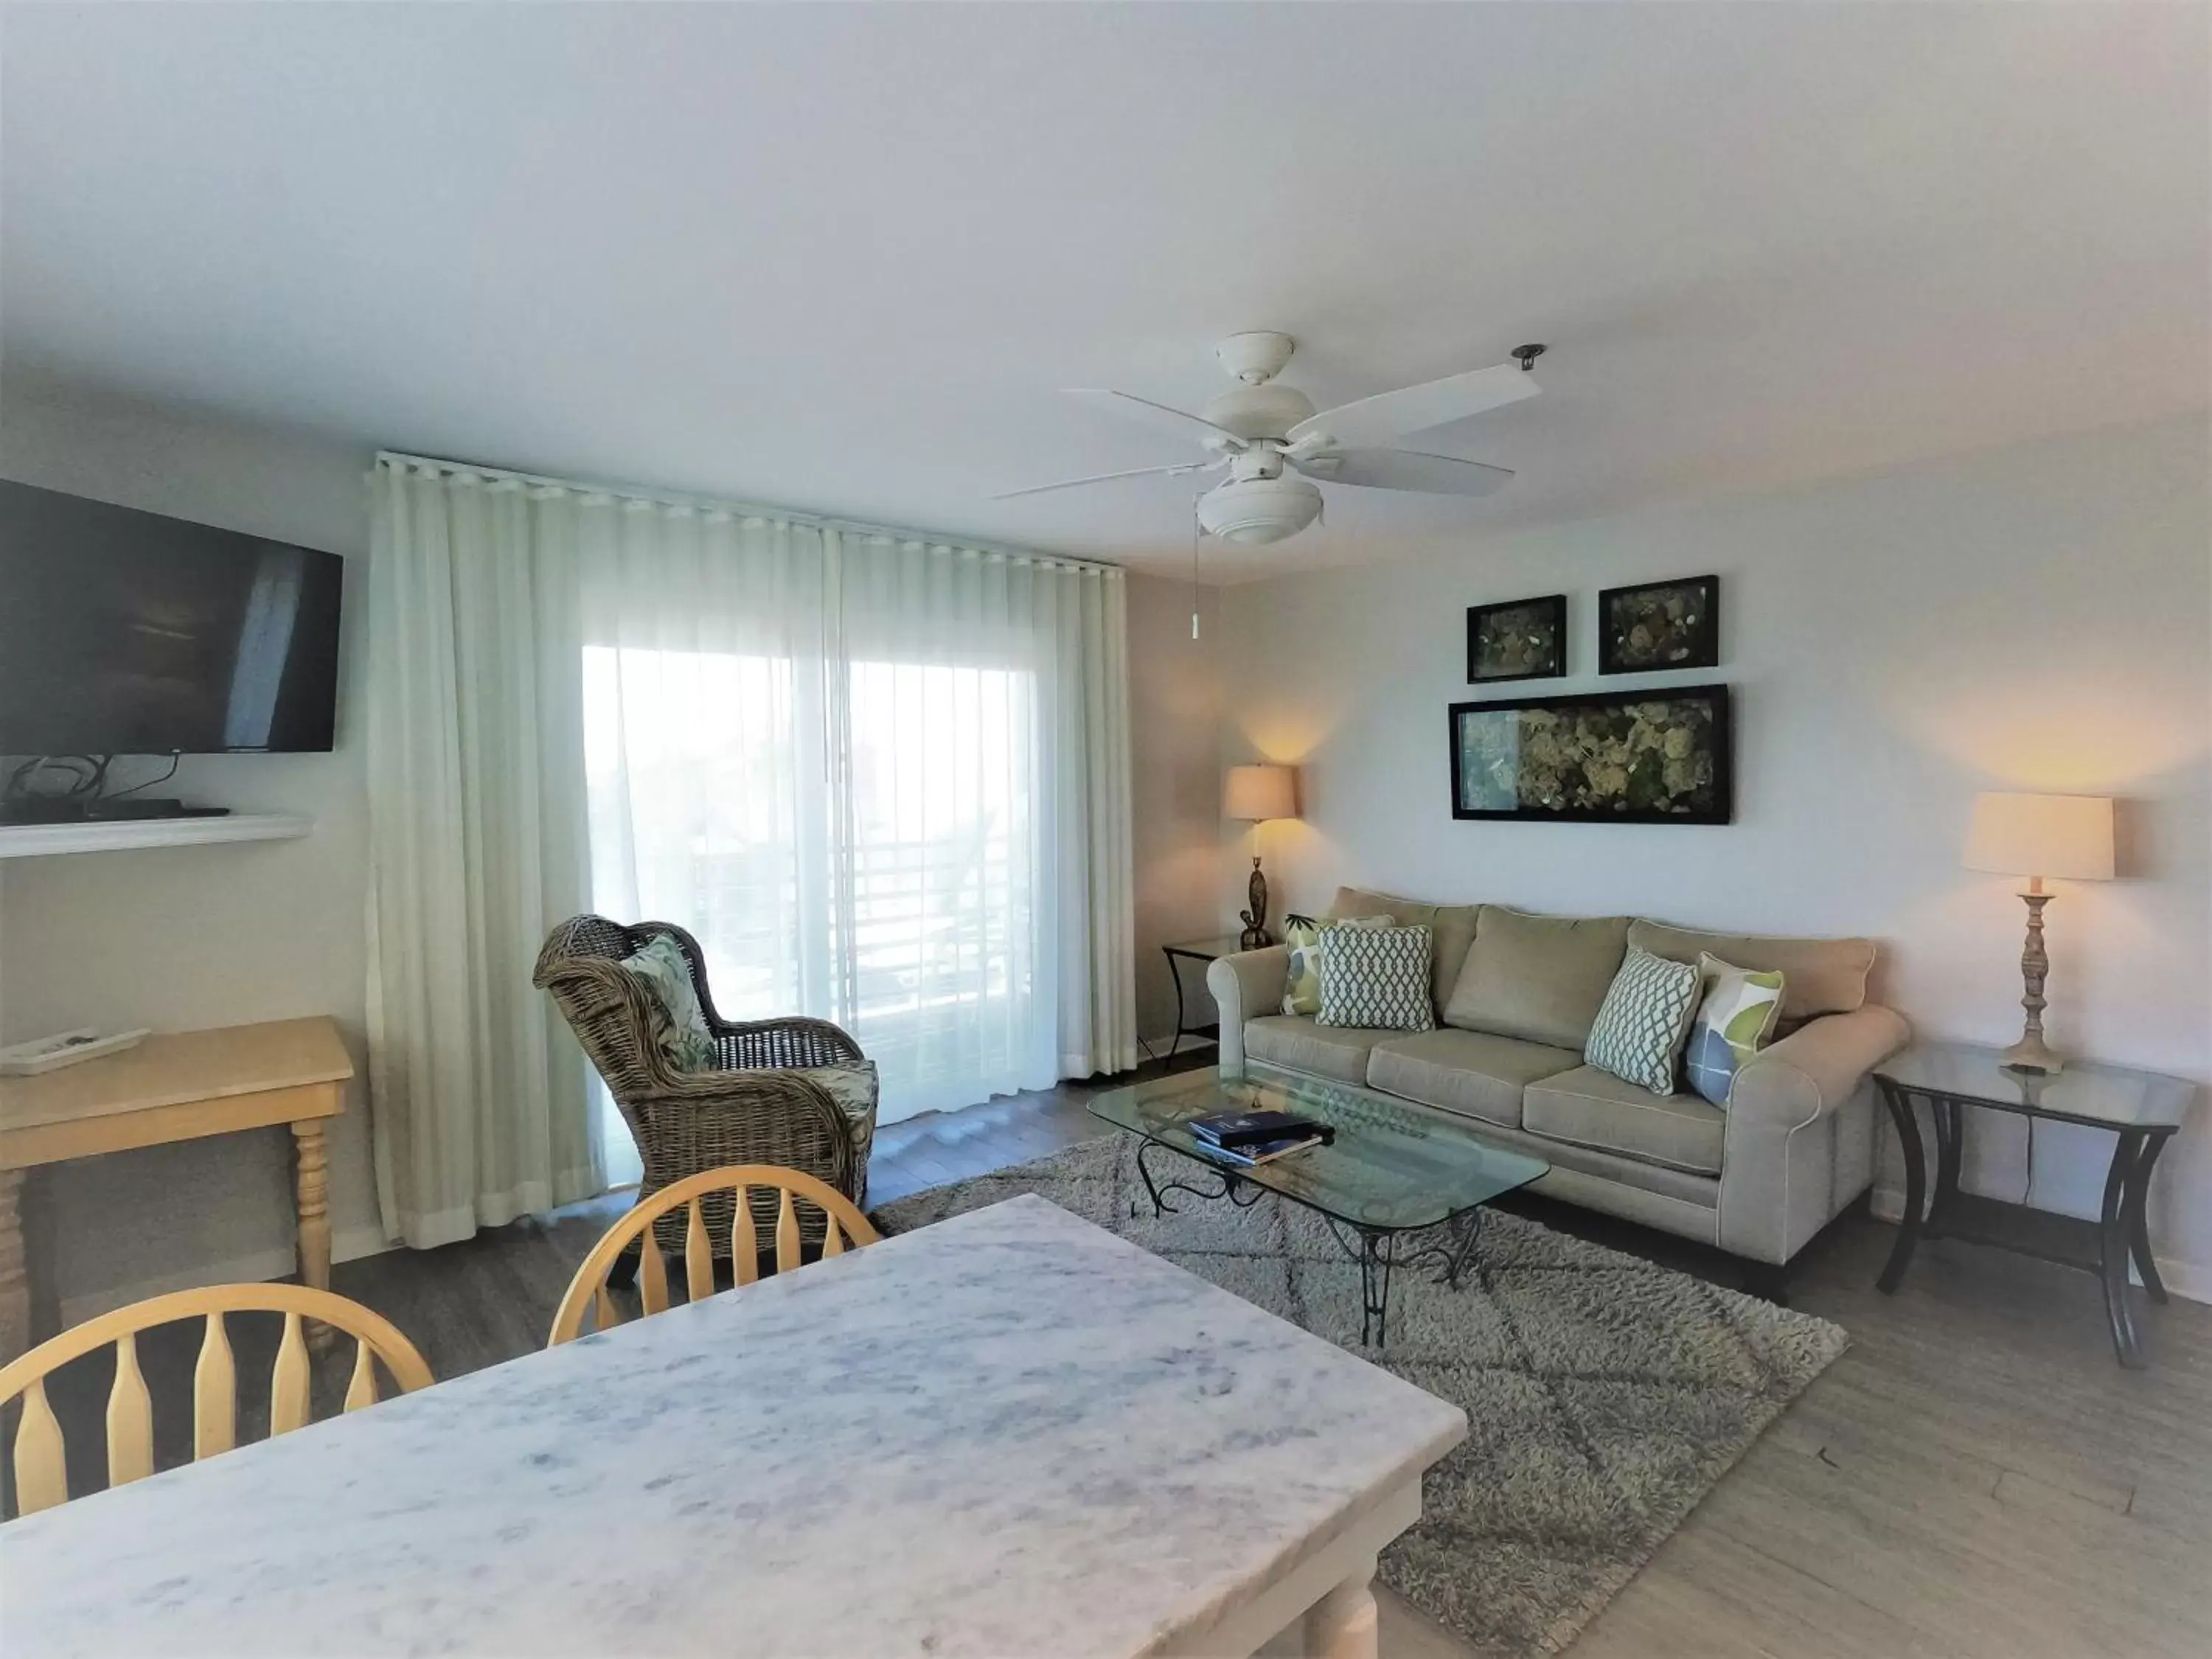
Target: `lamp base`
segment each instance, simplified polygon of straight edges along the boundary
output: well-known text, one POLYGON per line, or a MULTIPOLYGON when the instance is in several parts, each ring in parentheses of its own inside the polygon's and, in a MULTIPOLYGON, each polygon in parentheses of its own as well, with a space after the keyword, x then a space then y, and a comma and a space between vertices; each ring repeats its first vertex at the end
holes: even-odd
POLYGON ((2000 1061, 2007 1069, 2041 1074, 2056 1074, 2063 1070, 2063 1059, 2048 1047, 2039 1032, 2030 1032, 2002 1052, 2000 1061))
POLYGON ((1253 859, 1248 889, 1249 908, 1238 915, 1245 927, 1239 940, 1242 950, 1249 951, 1263 948, 1272 942, 1266 930, 1268 901, 1267 885, 1261 867, 1261 860, 1255 855, 1253 859))
POLYGON ((2028 912, 2025 946, 2021 961, 2025 988, 2021 1002, 2026 1016, 2022 1038, 2003 1052, 2001 1063, 2012 1070, 2051 1075, 2062 1070, 2063 1060, 2045 1044, 2041 1018, 2047 1004, 2044 994, 2050 963, 2044 943, 2043 913, 2050 897, 2041 890, 2040 878, 2036 878, 2021 896, 2028 912))

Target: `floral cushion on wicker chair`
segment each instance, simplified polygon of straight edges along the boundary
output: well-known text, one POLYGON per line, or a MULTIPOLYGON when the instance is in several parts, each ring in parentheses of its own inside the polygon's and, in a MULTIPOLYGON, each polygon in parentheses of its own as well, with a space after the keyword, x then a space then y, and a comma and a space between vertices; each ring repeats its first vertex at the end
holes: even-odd
POLYGON ((680 1071, 708 1070, 716 1065, 715 1048, 690 976, 690 967, 683 950, 673 938, 663 933, 622 961, 620 966, 644 980, 650 992, 654 1042, 671 1064, 680 1071))
POLYGON ((863 1182, 877 1119, 879 1097, 879 1081, 876 1064, 872 1059, 845 1064, 793 1069, 792 1074, 815 1083, 825 1089, 852 1127, 856 1165, 863 1182))

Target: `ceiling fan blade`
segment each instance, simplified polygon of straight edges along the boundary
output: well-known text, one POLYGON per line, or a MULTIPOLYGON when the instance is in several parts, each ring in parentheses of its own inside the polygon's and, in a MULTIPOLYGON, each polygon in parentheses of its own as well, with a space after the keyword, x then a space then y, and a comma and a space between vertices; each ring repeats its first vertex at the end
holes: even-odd
POLYGON ((1515 477, 1512 471, 1461 459, 1390 449, 1362 449, 1291 459, 1297 470, 1317 480, 1376 489, 1473 496, 1486 495, 1506 484, 1515 477))
POLYGON ((1465 418, 1537 394, 1540 389, 1530 374, 1514 362, 1379 394, 1320 412, 1289 428, 1286 441, 1294 446, 1347 447, 1384 442, 1465 418))
POLYGON ((1104 482, 1138 477, 1184 474, 1208 471, 1226 464, 1226 457, 1221 459, 1139 469, 1074 478, 1005 492, 994 495, 989 499, 1001 501, 1104 482))
POLYGON ((1247 441, 1200 417, 1133 395, 1108 389, 1089 388, 1066 388, 1066 393, 1100 410, 1192 439, 1215 451, 1242 452, 1247 441))

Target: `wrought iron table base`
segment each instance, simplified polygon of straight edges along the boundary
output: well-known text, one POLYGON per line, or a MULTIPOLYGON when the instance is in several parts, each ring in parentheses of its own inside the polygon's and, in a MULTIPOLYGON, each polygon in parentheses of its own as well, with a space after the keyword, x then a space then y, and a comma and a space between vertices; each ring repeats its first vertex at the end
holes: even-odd
POLYGON ((1178 1212, 1174 1206, 1164 1201, 1164 1194, 1178 1190, 1207 1200, 1226 1198, 1239 1208, 1249 1207, 1258 1200, 1265 1189, 1241 1179, 1235 1171, 1206 1164, 1179 1153, 1175 1154, 1181 1164, 1194 1164, 1200 1171, 1215 1176, 1220 1185, 1212 1190, 1176 1179, 1157 1178, 1147 1165, 1147 1155, 1157 1150, 1174 1150, 1140 1138, 1137 1155, 1139 1170, 1152 1203, 1156 1217, 1178 1212))
POLYGON ((1478 1208, 1462 1212, 1428 1228, 1408 1230, 1376 1230, 1323 1216, 1338 1243, 1360 1267, 1362 1291, 1362 1343, 1381 1347, 1387 1345, 1387 1315, 1392 1273, 1433 1265, 1438 1268, 1433 1282, 1457 1291, 1480 1232, 1481 1211, 1478 1208))
MULTIPOLYGON (((1386 1346, 1389 1297, 1393 1272, 1436 1267, 1436 1283, 1458 1290, 1480 1233, 1481 1209, 1465 1210, 1429 1227, 1398 1230, 1370 1228, 1322 1212, 1334 1239, 1361 1271, 1362 1345, 1386 1346)), ((1149 1139, 1140 1139, 1135 1159, 1157 1217, 1178 1212, 1164 1194, 1179 1191, 1207 1200, 1225 1199, 1240 1208, 1251 1206, 1267 1190, 1226 1169, 1221 1169, 1149 1139), (1147 1155, 1157 1150, 1169 1151, 1182 1164, 1197 1164, 1200 1170, 1216 1176, 1220 1185, 1210 1189, 1179 1179, 1158 1177, 1149 1168, 1147 1155)))

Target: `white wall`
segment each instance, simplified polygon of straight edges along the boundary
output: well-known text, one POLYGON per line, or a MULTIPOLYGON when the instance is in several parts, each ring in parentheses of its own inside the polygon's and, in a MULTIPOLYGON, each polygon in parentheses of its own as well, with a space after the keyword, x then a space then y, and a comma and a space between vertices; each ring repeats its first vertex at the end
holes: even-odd
MULTIPOLYGON (((1498 900, 1561 913, 1637 912, 1730 930, 1872 934, 1886 944, 1875 989, 1929 1036, 2002 1042, 2018 1035, 2022 908, 2009 879, 1962 871, 1958 860, 1971 797, 1984 787, 2107 793, 2124 800, 2123 880, 2060 885, 2050 909, 2052 1040, 2063 1051, 2212 1077, 2212 573, 2208 570, 2207 426, 2192 420, 2047 441, 1803 489, 1476 540, 1451 561, 1293 576, 1226 590, 1224 677, 1232 753, 1304 763, 1306 821, 1268 828, 1269 862, 1289 902, 1318 908, 1345 881, 1436 900, 1498 900), (1720 678, 1735 687, 1737 817, 1725 828, 1559 825, 1451 819, 1445 707, 1485 695, 1465 683, 1465 607, 1563 590, 1571 595, 1571 678, 1516 691, 1720 678), (1711 572, 1722 576, 1723 660, 1716 673, 1600 680, 1595 672, 1595 596, 1605 586, 1711 572)), ((2161 1164, 2152 1215, 2176 1279, 2212 1295, 2212 1115, 2203 1109, 2161 1164)), ((2038 1132, 2037 1203, 2094 1214, 2110 1137, 2048 1125, 2038 1132)), ((2014 1119, 1971 1129, 1968 1184, 2002 1197, 2020 1195, 2024 1140, 2014 1119)))
MULTIPOLYGON (((173 791, 191 801, 312 813, 318 827, 302 841, 15 860, 0 867, 0 1038, 15 1040, 79 1024, 179 1030, 326 1012, 338 1018, 359 1070, 363 1066, 365 811, 356 701, 368 453, 76 393, 65 396, 11 376, 0 401, 0 475, 29 483, 257 533, 348 556, 346 641, 337 750, 328 755, 186 757, 173 791)), ((28 1223, 31 1246, 70 1319, 160 1288, 291 1272, 289 1134, 281 1127, 54 1166, 33 1176, 28 1223)), ((357 1079, 330 1140, 331 1220, 339 1258, 380 1249, 362 1087, 357 1079)))

